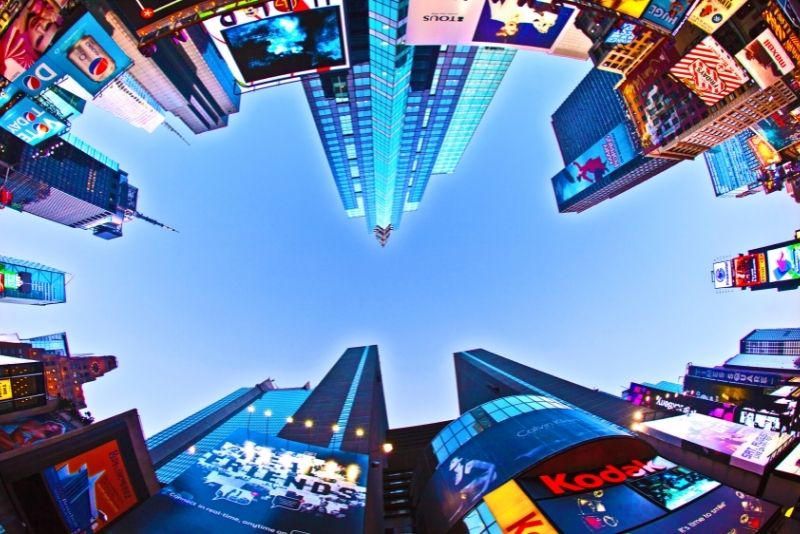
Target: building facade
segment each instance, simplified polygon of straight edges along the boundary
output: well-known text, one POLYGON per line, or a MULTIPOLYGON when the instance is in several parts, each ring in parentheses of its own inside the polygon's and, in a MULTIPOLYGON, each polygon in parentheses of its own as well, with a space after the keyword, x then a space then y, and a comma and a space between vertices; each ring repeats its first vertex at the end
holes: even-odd
POLYGON ((707 150, 704 154, 705 161, 708 168, 715 195, 719 197, 734 197, 746 192, 759 183, 759 169, 761 165, 748 141, 754 134, 748 130, 742 132, 719 144, 707 150))
POLYGON ((43 305, 62 303, 66 301, 65 286, 65 272, 37 263, 24 260, 20 260, 0 255, 0 303, 9 303, 43 305))

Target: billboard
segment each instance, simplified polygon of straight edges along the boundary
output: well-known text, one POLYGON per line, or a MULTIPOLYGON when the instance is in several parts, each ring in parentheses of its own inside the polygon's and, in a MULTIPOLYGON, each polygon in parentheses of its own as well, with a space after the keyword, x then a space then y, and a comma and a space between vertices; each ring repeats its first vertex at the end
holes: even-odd
POLYGON ((758 135, 753 135, 746 141, 749 147, 758 160, 763 168, 772 164, 780 163, 782 159, 779 153, 768 142, 758 135))
POLYGON ((69 532, 98 532, 138 503, 138 498, 134 491, 124 463, 121 459, 122 454, 116 440, 113 440, 45 469, 42 473, 46 486, 56 505, 60 515, 69 532))
POLYGON ((707 33, 712 34, 734 14, 740 7, 746 3, 746 0, 701 0, 689 15, 688 20, 693 24, 707 33))
POLYGON ((717 262, 713 264, 714 285, 715 289, 728 288, 733 287, 732 274, 732 260, 725 260, 727 261, 717 262))
POLYGON ((268 441, 265 434, 238 429, 212 450, 199 457, 198 461, 146 503, 115 527, 116 532, 204 532, 249 533, 254 531, 341 534, 364 531, 364 525, 368 461, 368 456, 304 444, 272 437, 268 441))
POLYGON ((767 271, 766 258, 764 253, 749 253, 737 257, 733 259, 734 269, 734 285, 737 287, 749 287, 759 285, 767 282, 767 271))
POLYGON ((776 387, 783 383, 782 375, 725 368, 712 368, 690 365, 688 369, 688 375, 717 381, 755 386, 768 387, 776 387))
POLYGON ((797 34, 796 29, 789 20, 784 12, 776 2, 770 1, 764 10, 762 16, 767 25, 795 64, 800 64, 800 39, 797 34))
POLYGON ((768 250, 766 254, 768 281, 772 283, 777 282, 781 282, 800 279, 800 241, 774 249, 768 250))
POLYGON ((671 511, 681 507, 720 486, 720 483, 692 470, 682 466, 678 466, 662 471, 653 475, 629 482, 630 486, 655 503, 671 511))
POLYGON ((653 534, 697 532, 718 532, 744 534, 760 532, 762 528, 773 516, 778 509, 777 506, 729 487, 722 486, 676 511, 641 528, 631 531, 636 534, 653 534))
POLYGON ((607 44, 629 44, 635 40, 639 31, 639 26, 633 23, 627 22, 623 22, 619 27, 612 30, 606 37, 604 41, 607 44))
POLYGON ((597 0, 596 3, 602 6, 613 10, 639 19, 649 4, 650 0, 597 0))
POLYGON ((671 32, 675 30, 684 17, 691 3, 691 0, 652 0, 642 16, 642 18, 662 27, 671 32))
POLYGON ((214 43, 243 90, 260 88, 306 74, 323 72, 349 66, 342 0, 297 0, 293 11, 281 0, 275 0, 261 7, 236 11, 208 20, 204 24, 214 43))
POLYGON ((699 413, 733 422, 737 406, 734 404, 714 401, 686 394, 677 394, 631 382, 629 389, 625 392, 624 399, 632 404, 659 409, 680 414, 699 413))
POLYGON ((788 106, 761 120, 751 127, 754 132, 765 140, 773 147, 779 151, 786 149, 800 142, 800 107, 792 109, 788 106))
POLYGON ((711 36, 707 37, 687 53, 670 69, 671 73, 700 97, 703 102, 710 106, 716 103, 749 80, 748 76, 730 54, 711 36))
POLYGON ((44 383, 44 370, 43 363, 38 361, 0 355, 0 414, 5 414, 10 412, 28 409, 45 405, 47 401, 44 383))
POLYGON ((685 448, 687 443, 719 453, 729 458, 730 465, 759 474, 763 474, 766 466, 771 461, 771 456, 790 436, 738 424, 698 414, 690 414, 641 423, 642 432, 668 443, 685 448))
POLYGON ((735 56, 761 88, 766 88, 777 82, 782 76, 794 69, 795 65, 770 29, 766 29, 740 51, 735 56))
POLYGON ((66 130, 66 125, 38 104, 28 97, 24 97, 0 117, 0 126, 28 144, 34 146, 66 130))
POLYGON ((552 179, 554 191, 558 205, 561 206, 582 191, 603 180, 606 176, 631 161, 637 154, 625 122, 615 127, 607 134, 552 179))
MULTIPOLYGON (((24 74, 32 72, 37 63, 44 55, 64 27, 65 21, 62 12, 68 0, 31 0, 19 11, 16 17, 10 24, 0 39, 0 75, 11 81, 15 80, 24 74)), ((34 79, 23 81, 28 85, 32 85, 38 82, 34 79)), ((49 80, 49 75, 38 78, 49 80)), ((45 74, 45 70, 41 70, 39 74, 45 74)))
POLYGON ((578 12, 575 8, 565 6, 557 7, 531 1, 499 0, 464 0, 457 2, 449 0, 411 0, 409 9, 406 43, 417 45, 488 45, 514 48, 551 51, 563 31, 573 25, 572 21, 578 12))
POLYGON ((47 414, 23 418, 10 423, 0 423, 0 452, 5 452, 17 449, 40 442, 53 437, 62 435, 83 426, 68 416, 59 412, 52 412, 47 414))
POLYGON ((800 477, 800 445, 797 445, 778 465, 774 471, 799 477, 800 477))
POLYGON ((484 496, 483 499, 496 521, 502 532, 526 532, 534 528, 537 534, 558 534, 558 532, 550 523, 520 487, 515 480, 511 480, 484 496))

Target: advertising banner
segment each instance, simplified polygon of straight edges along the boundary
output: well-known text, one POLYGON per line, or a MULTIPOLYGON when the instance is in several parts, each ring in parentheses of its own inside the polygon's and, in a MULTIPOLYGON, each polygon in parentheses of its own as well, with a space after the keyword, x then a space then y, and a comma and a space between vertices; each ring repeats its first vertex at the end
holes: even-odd
POLYGON ((762 528, 772 517, 778 509, 777 506, 729 487, 722 486, 667 516, 643 527, 632 531, 637 534, 655 534, 701 532, 729 533, 746 534, 760 532, 762 528))
POLYGON ((737 287, 749 287, 759 285, 767 282, 767 267, 765 254, 761 253, 753 253, 736 257, 733 261, 734 265, 734 285, 737 287))
POLYGON ((61 435, 80 427, 78 424, 57 412, 20 419, 11 423, 0 423, 0 452, 5 452, 43 441, 52 437, 61 435))
POLYGON ((606 175, 611 173, 630 161, 636 156, 636 151, 626 125, 622 123, 615 127, 607 134, 552 179, 554 191, 558 205, 561 206, 577 194, 604 179, 606 175))
POLYGON ((781 282, 800 279, 800 242, 794 243, 778 248, 766 251, 768 282, 781 282))
POLYGON ((692 414, 641 423, 643 433, 684 448, 686 442, 714 451, 729 457, 729 464, 757 474, 763 474, 771 456, 790 436, 738 424, 698 414, 692 414))
POLYGON ((780 152, 800 142, 800 108, 793 109, 787 106, 755 124, 751 129, 758 135, 767 141, 773 147, 780 152))
MULTIPOLYGON (((159 38, 168 36, 182 29, 230 11, 264 4, 268 0, 120 0, 115 8, 121 12, 136 25, 136 31, 142 43, 149 43, 159 38)), ((282 5, 294 4, 296 0, 281 0, 282 5)))
POLYGON ((792 475, 796 477, 800 477, 800 445, 797 445, 778 465, 774 471, 785 474, 792 475))
POLYGON ((777 82, 781 77, 794 69, 795 65, 790 58, 773 33, 767 28, 735 56, 761 88, 766 88, 777 82))
POLYGON ((515 480, 511 480, 484 496, 483 499, 503 532, 528 532, 533 531, 537 534, 558 534, 558 532, 542 514, 537 507, 528 497, 515 480))
POLYGON ((701 0, 692 11, 689 15, 688 20, 693 24, 707 33, 711 34, 715 31, 731 17, 740 7, 746 3, 746 0, 701 0))
POLYGON ((782 159, 779 153, 768 142, 758 135, 752 135, 746 142, 758 160, 761 166, 765 167, 773 164, 780 163, 782 159))
POLYGON ((711 368, 691 365, 688 369, 688 375, 712 380, 730 383, 739 384, 753 385, 765 387, 777 387, 784 381, 780 375, 722 368, 711 368))
POLYGON ((272 437, 267 442, 265 434, 239 429, 211 451, 199 457, 198 461, 159 493, 122 521, 114 532, 219 532, 232 533, 275 532, 318 534, 347 534, 364 531, 364 522, 368 456, 308 445, 272 437))
POLYGON ((796 64, 800 64, 800 38, 798 37, 796 29, 776 2, 770 1, 767 6, 762 15, 768 26, 782 46, 796 64))
POLYGON ((137 504, 138 499, 123 461, 121 452, 116 440, 113 440, 47 469, 42 472, 47 487, 51 494, 69 532, 97 532, 137 504))
POLYGON ((733 287, 732 274, 732 261, 729 260, 713 263, 714 283, 714 289, 729 288, 733 287))
POLYGON ((720 486, 720 483, 690 469, 680 466, 676 466, 671 469, 662 471, 656 474, 629 482, 630 486, 654 502, 671 511, 681 507, 720 486))
POLYGON ((680 395, 635 383, 631 383, 630 387, 625 395, 625 400, 634 404, 681 414, 698 413, 733 422, 737 406, 734 404, 714 401, 686 394, 680 395))
POLYGON ((207 21, 203 24, 243 91, 260 88, 306 74, 324 72, 349 66, 342 0, 297 0, 292 9, 284 0, 273 0, 261 7, 235 11, 207 21))
POLYGON ((409 7, 406 43, 417 45, 488 45, 512 48, 551 51, 563 31, 573 24, 572 20, 578 13, 577 9, 565 6, 555 7, 528 0, 519 2, 515 0, 464 0, 457 2, 450 0, 411 0, 409 7))
POLYGON ((34 146, 51 137, 60 134, 66 129, 66 125, 48 112, 28 97, 24 97, 0 117, 0 126, 28 144, 34 146))
MULTIPOLYGON (((68 0, 30 0, 19 12, 0 39, 0 75, 13 82, 25 73, 46 82, 51 80, 47 71, 34 68, 36 63, 40 60, 59 34, 63 31, 65 22, 62 12, 68 0), (37 72, 41 77, 36 76, 37 72)), ((35 79, 25 79, 22 84, 29 86, 42 82, 35 79)))
POLYGON ((642 18, 658 25, 672 32, 684 18, 687 11, 691 3, 691 0, 652 0, 642 16, 642 18))
POLYGON ((650 0, 597 0, 597 3, 602 6, 613 10, 639 19, 649 4, 650 0))
POLYGON ((669 71, 684 83, 704 101, 707 105, 711 106, 735 90, 750 79, 729 53, 712 37, 708 36, 685 55, 669 71))

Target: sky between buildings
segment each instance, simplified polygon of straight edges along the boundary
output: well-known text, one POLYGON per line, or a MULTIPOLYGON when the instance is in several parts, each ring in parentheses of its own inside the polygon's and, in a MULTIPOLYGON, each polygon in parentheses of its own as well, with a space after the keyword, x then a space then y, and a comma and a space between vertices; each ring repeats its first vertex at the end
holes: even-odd
POLYGON ((85 388, 90 409, 98 419, 135 407, 149 436, 241 386, 251 386, 269 376, 285 387, 316 384, 347 347, 378 343, 392 428, 457 417, 452 352, 480 347, 582 384, 618 394, 630 381, 679 380, 687 364, 716 365, 737 352, 739 339, 754 328, 800 325, 799 292, 715 292, 709 276, 713 259, 791 238, 800 225, 799 208, 784 192, 741 199, 716 199, 703 161, 685 162, 646 183, 581 214, 558 214, 549 179, 563 166, 550 124, 550 116, 592 64, 520 51, 454 175, 432 177, 419 211, 407 214, 384 250, 366 230, 364 220, 346 218, 299 84, 247 94, 226 129, 190 138, 190 147, 162 128, 151 136, 93 108, 75 122, 72 131, 118 161, 140 191, 139 210, 181 230, 175 235, 139 221, 126 225, 124 238, 106 242, 79 231, 10 210, 0 212, 0 253, 36 261, 71 272, 66 304, 45 307, 0 305, 0 332, 17 332, 24 337, 67 331, 73 353, 116 354, 120 368, 85 388))

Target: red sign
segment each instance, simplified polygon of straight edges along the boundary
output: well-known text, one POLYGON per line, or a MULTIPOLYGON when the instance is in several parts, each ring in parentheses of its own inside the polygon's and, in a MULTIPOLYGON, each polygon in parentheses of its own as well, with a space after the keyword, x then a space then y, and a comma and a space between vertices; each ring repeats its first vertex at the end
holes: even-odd
POLYGON ((734 258, 734 285, 737 287, 748 287, 762 284, 767 282, 767 275, 766 258, 764 253, 758 253, 744 255, 734 258))
POLYGON ((606 465, 604 469, 596 473, 584 473, 569 475, 563 472, 553 476, 543 475, 538 476, 540 482, 555 495, 560 495, 570 492, 581 492, 599 488, 607 484, 620 484, 631 478, 639 478, 663 470, 666 466, 656 464, 654 460, 643 462, 639 460, 634 460, 629 464, 618 467, 613 465, 606 465))
POLYGON ((728 52, 712 37, 708 36, 690 51, 677 63, 670 69, 671 73, 682 81, 708 105, 713 105, 749 80, 747 75, 728 52))

